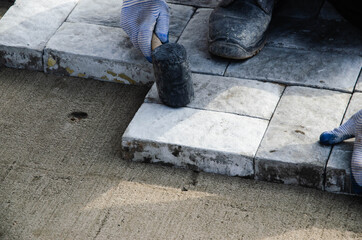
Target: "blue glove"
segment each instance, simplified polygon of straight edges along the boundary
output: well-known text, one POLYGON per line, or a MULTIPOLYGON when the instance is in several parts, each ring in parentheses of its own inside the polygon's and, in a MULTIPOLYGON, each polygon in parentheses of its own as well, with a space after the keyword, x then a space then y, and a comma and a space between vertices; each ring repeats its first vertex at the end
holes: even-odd
POLYGON ((153 32, 155 32, 156 36, 160 39, 162 43, 168 43, 169 21, 169 9, 166 2, 163 0, 124 0, 121 13, 121 26, 123 30, 127 33, 135 47, 141 50, 144 55, 149 62, 152 62, 151 53, 151 41, 153 32))

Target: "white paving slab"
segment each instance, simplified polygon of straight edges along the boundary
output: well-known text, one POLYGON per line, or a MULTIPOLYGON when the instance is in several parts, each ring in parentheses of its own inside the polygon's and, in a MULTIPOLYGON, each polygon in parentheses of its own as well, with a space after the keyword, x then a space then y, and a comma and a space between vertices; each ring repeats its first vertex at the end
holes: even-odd
POLYGON ((146 84, 152 82, 154 78, 152 64, 147 62, 140 51, 136 50, 123 30, 119 28, 109 27, 84 23, 70 23, 66 22, 49 41, 44 52, 44 63, 46 72, 89 78, 93 78, 106 81, 112 81, 130 84, 138 84, 136 83, 146 84))
MULTIPOLYGON (((352 139, 344 142, 345 143, 338 144, 334 146, 326 168, 326 183, 325 187, 326 191, 335 192, 347 193, 351 193, 351 172, 350 166, 353 149, 354 139, 352 139)), ((344 123, 355 113, 362 109, 362 93, 354 93, 353 95, 345 116, 342 123, 344 123)), ((327 130, 332 130, 334 127, 331 129, 324 129, 327 130)), ((334 126, 338 128, 338 125, 334 126)))
POLYGON ((355 90, 361 92, 362 92, 362 72, 361 72, 358 79, 357 83, 356 88, 355 90))
POLYGON ((323 146, 318 143, 320 134, 326 129, 331 129, 340 123, 349 100, 350 95, 345 93, 334 91, 300 87, 287 87, 275 112, 256 156, 255 163, 255 173, 256 179, 279 182, 287 184, 294 184, 322 189, 324 169, 331 149, 329 146, 323 146))
POLYGON ((278 18, 274 18, 269 31, 267 45, 270 46, 301 49, 306 50, 347 53, 351 55, 357 55, 362 56, 362 36, 359 29, 353 26, 351 23, 342 21, 338 22, 334 21, 328 21, 319 19, 303 20, 284 18, 278 18))
POLYGON ((167 2, 172 3, 180 4, 184 5, 188 5, 200 7, 207 7, 211 8, 216 7, 219 2, 221 2, 221 0, 166 0, 167 2))
MULTIPOLYGON (((253 80, 239 79, 227 77, 198 74, 193 74, 192 79, 194 84, 195 98, 187 107, 198 109, 218 111, 221 112, 232 113, 260 118, 269 120, 273 113, 284 89, 284 86, 277 84, 267 83, 253 80)), ((156 85, 155 83, 146 97, 145 101, 152 103, 161 103, 158 94, 156 85)))
POLYGON ((248 60, 243 62, 232 62, 229 66, 226 72, 225 76, 237 77, 251 79, 256 79, 277 82, 289 85, 298 85, 352 92, 353 90, 362 65, 362 57, 345 54, 326 52, 307 51, 292 49, 265 47, 259 54, 248 60))
MULTIPOLYGON (((102 25, 106 26, 115 27, 120 27, 120 16, 122 5, 122 0, 80 0, 79 2, 66 21, 75 23, 79 22, 102 25)), ((195 10, 195 8, 193 7, 173 4, 169 4, 170 10, 170 42, 176 42, 195 10)))
MULTIPOLYGON (((139 50, 136 50, 123 30, 118 27, 112 27, 112 22, 115 18, 114 11, 106 12, 110 9, 109 5, 103 6, 101 2, 95 1, 82 0, 79 6, 76 7, 77 11, 73 13, 70 22, 64 23, 57 33, 51 38, 46 47, 44 54, 44 67, 46 72, 80 77, 91 78, 107 81, 112 81, 130 84, 147 84, 154 81, 154 77, 152 64, 147 62, 139 50), (88 16, 92 16, 92 9, 103 8, 104 12, 108 17, 102 17, 99 12, 93 17, 86 17, 88 12, 88 16), (86 22, 91 22, 96 24, 90 24, 86 22), (111 26, 101 26, 108 24, 111 26)), ((192 7, 172 5, 171 10, 170 41, 176 41, 180 35, 194 11, 192 7)), ((110 2, 109 4, 116 6, 116 2, 110 2)))
POLYGON ((123 154, 125 158, 137 161, 154 162, 161 162, 183 167, 210 172, 235 176, 252 176, 254 172, 253 169, 253 159, 267 126, 269 121, 232 114, 187 108, 173 109, 160 104, 144 103, 135 116, 122 137, 123 154))
POLYGON ((0 64, 9 67, 20 68, 24 68, 36 70, 43 70, 42 57, 42 52, 46 44, 50 38, 64 21, 74 7, 78 0, 66 0, 62 1, 52 0, 39 0, 35 1, 27 0, 17 0, 15 4, 10 8, 0 22, 0 64))
POLYGON ((198 9, 195 14, 190 21, 180 38, 178 42, 186 47, 187 53, 189 57, 191 70, 194 72, 211 74, 216 75, 223 75, 229 61, 222 59, 214 57, 208 52, 208 28, 209 16, 213 10, 209 9, 198 9))

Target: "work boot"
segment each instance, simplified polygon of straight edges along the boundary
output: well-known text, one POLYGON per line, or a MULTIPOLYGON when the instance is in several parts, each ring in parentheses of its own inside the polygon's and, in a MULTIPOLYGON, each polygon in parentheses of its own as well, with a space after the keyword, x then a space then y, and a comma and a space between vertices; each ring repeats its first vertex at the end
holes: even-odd
POLYGON ((215 9, 211 14, 209 20, 209 52, 214 55, 230 59, 244 59, 252 57, 260 51, 264 45, 266 40, 266 34, 271 18, 274 4, 274 0, 224 0, 215 9))

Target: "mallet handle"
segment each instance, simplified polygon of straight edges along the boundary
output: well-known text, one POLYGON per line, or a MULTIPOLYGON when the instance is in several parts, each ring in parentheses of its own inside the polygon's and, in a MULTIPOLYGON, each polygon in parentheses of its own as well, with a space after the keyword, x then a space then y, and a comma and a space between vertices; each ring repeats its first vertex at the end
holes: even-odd
POLYGON ((158 37, 157 37, 155 33, 153 33, 152 38, 151 45, 152 51, 156 49, 158 47, 162 45, 162 43, 158 37))

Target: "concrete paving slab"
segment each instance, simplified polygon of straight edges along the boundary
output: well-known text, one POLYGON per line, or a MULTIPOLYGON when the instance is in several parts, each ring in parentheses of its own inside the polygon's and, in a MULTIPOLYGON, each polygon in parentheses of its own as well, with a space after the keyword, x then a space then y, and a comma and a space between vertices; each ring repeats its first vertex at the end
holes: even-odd
POLYGON ((216 7, 219 2, 221 2, 221 0, 166 0, 167 2, 172 3, 186 5, 194 6, 199 7, 205 7, 212 8, 216 7))
POLYGON ((336 10, 332 4, 327 1, 325 1, 320 11, 319 16, 320 19, 330 20, 341 21, 346 21, 342 15, 336 10))
POLYGON ((355 55, 362 56, 362 36, 361 31, 348 22, 340 22, 317 19, 307 20, 302 20, 286 18, 273 18, 269 35, 267 45, 270 46, 308 50, 334 52, 338 52, 347 53, 351 55, 355 55))
MULTIPOLYGON (((122 5, 122 1, 116 0, 109 0, 105 1, 99 0, 81 0, 74 9, 68 18, 67 17, 67 22, 79 23, 78 22, 94 24, 112 27, 120 27, 120 16, 122 5)), ((195 8, 188 6, 179 5, 173 4, 169 4, 170 10, 170 42, 176 42, 180 36, 194 12, 195 8)))
POLYGON ((362 92, 362 70, 359 76, 355 90, 361 92, 362 92))
POLYGON ((152 65, 144 57, 140 51, 134 48, 127 35, 122 29, 91 24, 83 23, 73 23, 65 22, 48 43, 44 52, 44 60, 45 72, 66 75, 89 78, 93 78, 101 80, 119 82, 129 84, 145 84, 153 82, 154 78, 152 65))
POLYGON ((188 168, 233 176, 253 176, 253 159, 267 126, 268 121, 259 119, 218 112, 185 108, 174 109, 158 104, 144 103, 135 116, 122 137, 123 154, 124 158, 136 161, 153 162, 161 162, 188 168))
POLYGON ((283 0, 285 1, 280 1, 276 4, 276 8, 275 15, 278 16, 282 16, 296 18, 301 18, 303 19, 310 18, 308 19, 317 17, 321 7, 324 1, 322 0, 283 0))
POLYGON ((25 68, 35 70, 43 70, 42 56, 44 47, 50 38, 64 21, 76 4, 78 0, 67 0, 63 1, 49 0, 30 1, 24 0, 17 0, 15 4, 10 8, 0 22, 0 65, 4 65, 8 67, 21 68, 25 68))
MULTIPOLYGON (((101 2, 84 0, 75 9, 79 9, 71 15, 69 22, 64 23, 54 36, 49 41, 44 52, 44 64, 45 72, 73 76, 88 78, 94 78, 99 80, 119 82, 129 84, 146 84, 154 82, 154 77, 152 64, 148 63, 140 51, 134 48, 128 37, 122 29, 118 27, 100 26, 103 25, 116 25, 115 20, 117 12, 112 10, 108 15, 107 11, 112 8, 108 5, 104 6, 101 2), (92 9, 98 9, 94 15, 92 9), (89 24, 86 22, 91 22, 96 24, 89 24)), ((179 37, 194 11, 192 7, 173 5, 172 3, 171 10, 170 41, 176 41, 179 37)), ((110 2, 110 4, 116 6, 116 2, 110 2)))
MULTIPOLYGON (((284 86, 276 84, 262 82, 243 79, 239 79, 227 77, 216 76, 197 74, 193 74, 192 78, 194 86, 195 98, 187 107, 192 108, 206 110, 210 110, 249 116, 270 120, 273 113, 284 89, 284 86)), ((161 103, 158 94, 156 85, 155 83, 146 97, 145 102, 154 103, 161 103)))
POLYGON ((289 85, 299 85, 320 88, 324 88, 349 92, 353 91, 362 63, 362 58, 358 56, 327 52, 306 51, 293 49, 265 47, 259 54, 248 60, 241 62, 232 62, 227 69, 225 76, 238 77, 242 78, 263 80, 282 83, 289 85))
POLYGON ((193 72, 204 73, 216 75, 223 75, 228 64, 228 61, 224 59, 213 57, 208 51, 208 24, 209 16, 213 10, 209 9, 198 9, 194 15, 185 29, 178 42, 183 45, 186 49, 189 57, 190 63, 190 67, 193 72))
MULTIPOLYGON (((340 144, 334 146, 330 157, 327 164, 326 173, 326 183, 325 187, 326 191, 332 192, 343 193, 351 193, 351 172, 350 165, 353 149, 354 139, 350 139, 340 144)), ((362 93, 354 93, 351 100, 345 115, 343 122, 344 123, 355 113, 361 109, 362 109, 362 93)), ((323 131, 331 130, 335 127, 331 129, 326 129, 323 131)))
POLYGON ((333 91, 316 89, 301 87, 287 87, 275 112, 256 156, 255 163, 255 179, 294 184, 322 189, 324 169, 331 149, 329 146, 323 146, 318 143, 319 136, 324 129, 330 129, 339 124, 342 118, 350 96, 349 94, 333 91))

